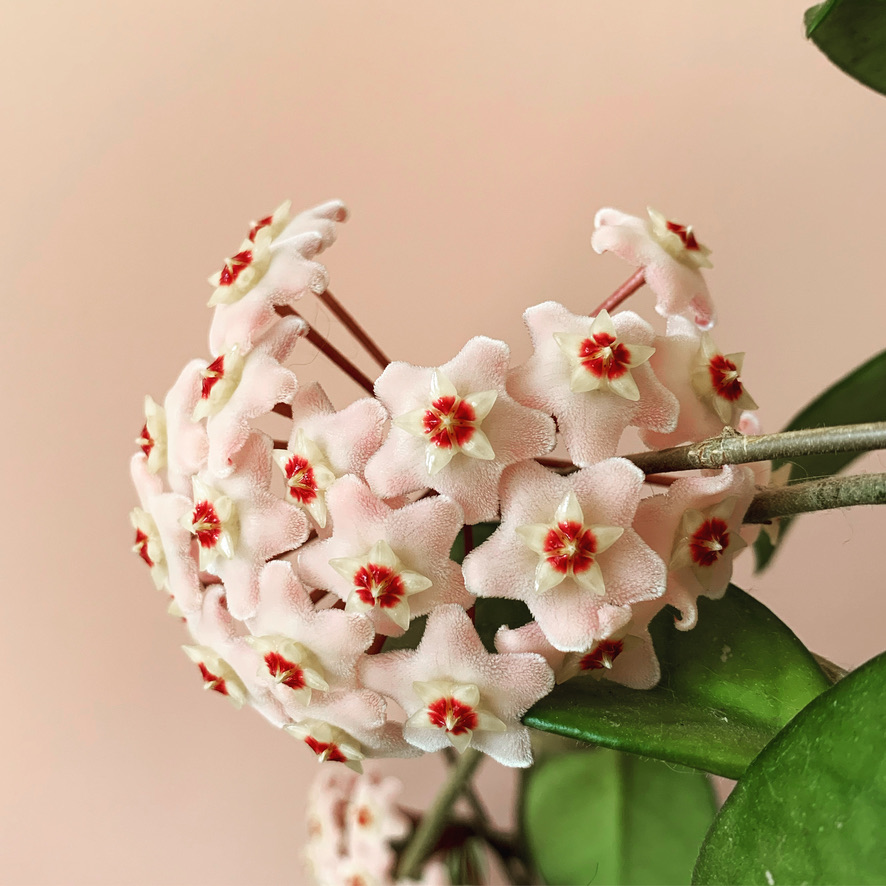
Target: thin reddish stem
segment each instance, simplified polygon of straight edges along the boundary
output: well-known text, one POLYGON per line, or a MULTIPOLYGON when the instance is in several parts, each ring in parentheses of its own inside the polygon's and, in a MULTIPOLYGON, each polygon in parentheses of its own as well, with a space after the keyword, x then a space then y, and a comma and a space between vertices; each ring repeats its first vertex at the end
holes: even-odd
POLYGON ((645 272, 643 268, 640 268, 601 304, 589 314, 593 318, 603 310, 611 312, 635 292, 642 287, 645 281, 645 272))
MULTIPOLYGON (((366 390, 370 395, 374 395, 374 386, 372 381, 354 364, 317 331, 308 325, 304 337, 355 382, 366 390)), ((303 319, 300 314, 289 306, 276 306, 277 313, 281 316, 293 316, 303 319)))
POLYGON ((464 542, 464 553, 466 557, 474 548, 474 543, 473 526, 465 524, 462 530, 464 542))
POLYGON ((328 592, 322 589, 318 589, 311 592, 310 597, 312 603, 316 604, 326 596, 328 592))
POLYGON ((387 638, 386 635, 380 634, 377 633, 372 643, 367 650, 366 654, 373 655, 380 653, 387 638))
POLYGON ((273 450, 288 450, 288 442, 283 440, 273 439, 273 450))
POLYGON ((377 363, 382 370, 391 362, 374 341, 350 313, 327 288, 323 293, 318 294, 318 298, 351 333, 377 363))
POLYGON ((329 608, 334 609, 345 610, 345 601, 339 599, 334 605, 329 608))

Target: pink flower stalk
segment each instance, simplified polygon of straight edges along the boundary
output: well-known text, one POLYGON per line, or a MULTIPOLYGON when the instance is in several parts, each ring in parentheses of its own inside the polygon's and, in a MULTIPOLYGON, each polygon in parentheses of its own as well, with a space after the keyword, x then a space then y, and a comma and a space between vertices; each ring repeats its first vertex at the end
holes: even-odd
POLYGON ((464 511, 465 521, 470 524, 496 517, 499 505, 498 484, 505 466, 551 452, 556 439, 552 419, 537 410, 520 405, 505 392, 510 350, 503 342, 476 336, 452 360, 437 369, 413 366, 402 362, 390 364, 375 383, 376 394, 391 415, 393 426, 386 441, 366 466, 366 479, 379 496, 392 497, 430 488, 457 501, 464 511))
POLYGON ((345 601, 347 611, 367 613, 378 633, 397 636, 404 632, 411 619, 445 602, 469 606, 473 600, 465 589, 459 566, 449 558, 451 547, 462 525, 462 513, 458 505, 444 496, 429 497, 395 510, 376 497, 363 481, 349 474, 334 483, 326 495, 334 527, 331 538, 310 542, 299 553, 299 574, 310 587, 326 589, 345 601))
POLYGON ((553 688, 553 674, 541 656, 530 654, 488 654, 468 616, 460 606, 441 604, 430 613, 422 640, 415 651, 394 651, 364 658, 359 668, 364 684, 391 697, 404 709, 408 718, 403 727, 403 735, 409 743, 425 751, 437 751, 451 745, 462 753, 470 745, 508 766, 527 767, 532 761, 528 730, 520 724, 520 718, 530 706, 553 688))
MULTIPOLYGON (((222 478, 204 474, 193 477, 193 496, 180 522, 197 540, 202 571, 218 575, 227 588, 229 609, 236 619, 247 619, 256 615, 259 599, 259 577, 264 564, 271 558, 300 546, 308 538, 308 520, 299 509, 285 502, 270 491, 271 476, 271 440, 259 432, 253 432, 233 459, 230 476, 222 478)), ((182 604, 185 613, 190 610, 182 604)))
MULTIPOLYGON (((296 216, 275 238, 272 234, 273 224, 257 231, 255 244, 248 240, 241 245, 241 252, 253 255, 267 242, 267 267, 259 278, 247 278, 248 285, 238 285, 239 277, 233 280, 228 295, 213 296, 215 309, 210 335, 210 348, 215 355, 224 353, 236 344, 244 355, 280 320, 275 308, 284 305, 292 306, 308 292, 322 293, 329 283, 326 268, 313 259, 335 240, 335 223, 347 219, 347 211, 340 201, 333 201, 296 216)), ((248 273, 251 264, 242 272, 248 273)))
POLYGON ((715 346, 709 334, 700 332, 687 318, 673 317, 668 320, 667 335, 656 339, 656 352, 649 361, 660 381, 676 396, 680 406, 677 426, 667 434, 648 429, 640 433, 644 443, 651 448, 661 448, 704 439, 722 432, 724 426, 737 427, 745 410, 756 409, 757 405, 746 391, 740 377, 744 354, 723 355, 715 346))
POLYGON ((558 684, 582 675, 597 680, 605 679, 635 689, 650 689, 660 681, 660 668, 647 627, 649 619, 660 607, 657 600, 655 604, 638 604, 634 609, 635 614, 629 623, 609 637, 598 640, 587 649, 577 652, 563 652, 550 644, 538 623, 534 621, 517 629, 499 628, 495 640, 496 649, 500 652, 534 652, 543 656, 553 671, 558 684))
POLYGON ((526 310, 524 319, 532 340, 534 353, 527 363, 511 372, 508 378, 508 390, 517 401, 553 415, 571 457, 577 465, 586 466, 614 455, 625 427, 632 426, 664 432, 674 431, 679 406, 676 399, 656 378, 648 362, 655 350, 651 345, 655 337, 651 326, 633 312, 621 312, 612 317, 604 310, 595 318, 573 314, 557 302, 546 302, 526 310))
POLYGON ((679 479, 668 488, 666 493, 651 496, 640 503, 634 525, 644 540, 668 562, 668 583, 663 602, 679 608, 683 616, 676 623, 679 629, 688 630, 695 626, 698 617, 697 600, 701 594, 716 600, 723 596, 731 578, 734 556, 747 546, 740 533, 743 517, 754 494, 754 472, 746 466, 727 466, 717 471, 679 479))
POLYGON ((309 713, 306 708, 330 691, 357 689, 356 670, 358 660, 371 644, 375 635, 371 622, 365 616, 332 609, 316 610, 307 592, 294 574, 288 561, 275 561, 267 564, 261 572, 259 602, 255 616, 246 621, 252 635, 244 639, 259 657, 257 680, 271 690, 292 718, 302 717, 309 713))
POLYGON ((699 243, 691 227, 672 221, 650 208, 648 221, 611 209, 600 209, 595 218, 595 231, 592 237, 592 247, 598 254, 609 250, 637 268, 643 268, 645 281, 656 296, 656 311, 664 317, 691 311, 696 324, 703 328, 711 328, 715 322, 715 309, 700 269, 713 267, 708 258, 710 251, 699 243))
POLYGON ((370 398, 360 399, 337 413, 320 385, 314 384, 296 394, 292 403, 293 427, 287 449, 274 451, 275 462, 283 473, 287 489, 286 500, 304 509, 319 529, 325 529, 327 525, 326 491, 335 480, 347 474, 362 475, 369 458, 378 450, 384 438, 387 414, 379 402, 370 398))
POLYGON ((622 459, 608 459, 563 478, 533 462, 508 468, 502 479, 502 520, 499 529, 463 561, 466 587, 476 595, 524 600, 551 644, 562 651, 582 651, 624 627, 630 621, 632 604, 661 597, 665 588, 665 565, 631 527, 645 477, 637 467, 622 459))

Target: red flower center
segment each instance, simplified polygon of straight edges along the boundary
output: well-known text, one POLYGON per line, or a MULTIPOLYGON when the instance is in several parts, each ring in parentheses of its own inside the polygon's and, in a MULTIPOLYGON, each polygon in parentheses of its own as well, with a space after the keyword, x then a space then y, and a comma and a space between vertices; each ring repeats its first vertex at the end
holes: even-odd
POLYGON ((570 568, 573 574, 586 571, 593 564, 597 546, 596 538, 592 532, 576 521, 562 521, 549 530, 544 543, 544 552, 549 565, 562 574, 569 574, 570 568))
POLYGON ((257 234, 260 230, 272 224, 273 216, 271 215, 263 218, 258 221, 253 223, 249 233, 248 239, 254 242, 257 234))
POLYGON ((137 529, 136 531, 135 546, 139 555, 149 567, 153 567, 155 564, 148 552, 147 545, 148 547, 149 538, 147 534, 141 530, 137 529))
POLYGON ((734 363, 723 355, 718 354, 710 359, 708 367, 712 385, 717 395, 731 402, 738 400, 742 396, 743 386, 740 380, 738 369, 734 363))
POLYGON ((667 221, 666 226, 669 231, 678 235, 685 249, 692 251, 698 251, 700 247, 693 233, 685 226, 675 222, 667 221))
POLYGON ((288 660, 278 653, 271 651, 264 656, 264 661, 271 675, 277 683, 281 683, 295 690, 305 688, 304 671, 296 664, 288 660))
POLYGON ((368 827, 373 821, 373 817, 369 808, 365 806, 361 806, 357 811, 356 818, 357 824, 361 827, 368 827))
POLYGON ((317 498, 317 487, 313 469, 306 458, 300 455, 293 455, 287 463, 285 469, 285 474, 287 479, 289 494, 300 503, 309 504, 317 498))
POLYGON ((354 585, 359 599, 366 604, 383 608, 393 608, 405 597, 405 589, 398 573, 386 566, 370 563, 358 569, 354 576, 354 585))
POLYGON ((475 711, 471 707, 460 702, 452 697, 443 697, 430 704, 427 710, 429 719, 432 725, 455 735, 460 735, 477 728, 478 719, 475 711))
POLYGON ((155 445, 155 442, 148 430, 146 422, 142 429, 139 441, 140 448, 146 457, 150 456, 150 454, 155 445))
POLYGON ((207 688, 225 695, 229 694, 227 689, 225 680, 209 671, 205 664, 201 662, 198 665, 207 688))
POLYGON ((325 754, 325 759, 330 761, 346 763, 348 758, 342 753, 337 744, 333 742, 322 742, 310 736, 303 740, 315 754, 320 756, 325 754))
POLYGON ((202 373, 201 398, 205 400, 209 398, 212 389, 219 380, 224 377, 224 354, 214 360, 202 373))
POLYGON ((618 343, 616 337, 604 332, 599 332, 583 341, 579 349, 579 356, 582 367, 596 377, 619 378, 627 372, 631 357, 630 351, 625 345, 618 343))
POLYGON ((205 548, 213 547, 217 542, 221 534, 222 525, 214 505, 208 500, 197 502, 192 517, 192 531, 196 536, 201 546, 205 548))
POLYGON ((453 396, 443 396, 434 401, 429 409, 425 411, 423 419, 425 433, 433 444, 441 448, 462 447, 470 440, 475 431, 476 414, 474 408, 464 400, 453 396))
POLYGON ((244 269, 252 263, 253 259, 253 254, 251 250, 245 250, 238 253, 225 261, 225 265, 220 274, 219 285, 224 286, 232 285, 237 279, 244 269))
POLYGON ((713 517, 706 520, 692 536, 689 541, 690 554, 694 563, 700 566, 707 567, 715 564, 724 551, 730 546, 730 535, 726 522, 720 518, 713 517))
POLYGON ((582 671, 600 669, 611 667, 612 663, 621 653, 624 645, 622 640, 617 640, 607 639, 599 642, 594 649, 584 655, 581 659, 579 665, 582 671))

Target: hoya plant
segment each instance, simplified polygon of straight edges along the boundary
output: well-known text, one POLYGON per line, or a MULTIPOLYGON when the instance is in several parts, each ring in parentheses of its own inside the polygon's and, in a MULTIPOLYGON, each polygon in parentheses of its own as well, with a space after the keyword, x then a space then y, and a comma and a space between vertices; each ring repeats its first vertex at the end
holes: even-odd
MULTIPOLYGON (((314 754, 323 763, 308 795, 304 860, 318 885, 486 883, 492 874, 514 884, 881 882, 886 873, 880 834, 886 823, 886 655, 848 674, 806 649, 785 623, 731 582, 735 557, 753 555, 764 569, 798 515, 831 508, 886 503, 886 474, 841 475, 861 452, 886 447, 886 352, 874 356, 803 409, 783 432, 763 434, 754 412, 767 391, 748 392, 741 377, 745 353, 724 353, 717 343, 715 302, 708 287, 711 251, 691 226, 650 208, 638 216, 604 208, 595 216, 591 247, 628 267, 625 285, 577 309, 548 299, 523 313, 533 354, 515 366, 506 342, 476 335, 441 366, 417 366, 388 358, 332 292, 321 256, 348 215, 343 203, 333 201, 293 216, 288 202, 247 228, 246 237, 211 278, 209 354, 188 363, 161 402, 146 397, 144 423, 130 467, 140 503, 131 513, 136 550, 188 635, 183 647, 208 690, 256 711, 293 737, 292 753, 314 754), (450 773, 429 809, 403 808, 397 780, 372 769, 372 760, 443 753, 450 773), (513 831, 493 826, 472 777, 485 758, 522 770, 513 831), (290 364, 296 349, 313 346, 364 390, 365 397, 335 406, 318 384, 301 385, 290 364), (372 378, 303 319, 298 307, 315 297, 353 334, 377 369, 372 378), (719 813, 707 773, 739 781, 719 813), (656 316, 640 317, 628 300, 642 286, 654 293, 656 316), (629 427, 646 448, 634 452, 622 442, 629 427)), ((809 31, 827 50, 857 26, 858 4, 834 1, 809 12, 809 31)), ((866 62, 864 80, 877 86, 877 64, 866 62)))

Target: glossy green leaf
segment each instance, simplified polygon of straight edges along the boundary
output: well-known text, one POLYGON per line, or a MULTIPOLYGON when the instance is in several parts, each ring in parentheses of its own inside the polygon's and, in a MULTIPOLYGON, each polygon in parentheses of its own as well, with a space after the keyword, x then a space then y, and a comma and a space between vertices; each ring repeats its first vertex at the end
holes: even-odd
POLYGON ((722 809, 703 844, 692 882, 702 884, 877 884, 886 883, 886 852, 882 841, 886 826, 886 756, 882 750, 886 728, 886 655, 880 655, 841 681, 805 708, 758 756, 722 809))
POLYGON ((652 636, 662 668, 662 682, 652 690, 636 690, 582 676, 564 683, 530 709, 522 721, 529 726, 605 746, 689 766, 737 779, 760 751, 796 713, 830 685, 812 656, 790 630, 765 606, 732 585, 722 600, 699 599, 699 623, 692 631, 680 632, 673 625, 673 611, 666 609, 651 623, 652 636))
POLYGON ((609 884, 688 884, 700 844, 717 811, 710 784, 704 774, 602 749, 556 755, 530 771, 525 782, 522 810, 523 831, 535 865, 551 886, 594 883, 609 884))
MULTIPOLYGON (((784 429, 788 431, 833 425, 886 421, 886 350, 866 362, 830 387, 794 417, 784 429)), ((839 472, 864 453, 846 452, 805 456, 792 459, 791 482, 801 482, 813 478, 826 477, 839 472)), ((758 571, 768 564, 776 549, 765 533, 761 533, 754 547, 758 571)), ((783 538, 791 521, 783 518, 778 541, 783 538)), ((774 460, 773 469, 781 467, 786 461, 774 460)), ((883 7, 886 12, 886 2, 883 7)))
POLYGON ((886 94, 886 4, 881 0, 829 0, 807 10, 804 19, 807 35, 832 62, 850 76, 880 93, 886 94))

